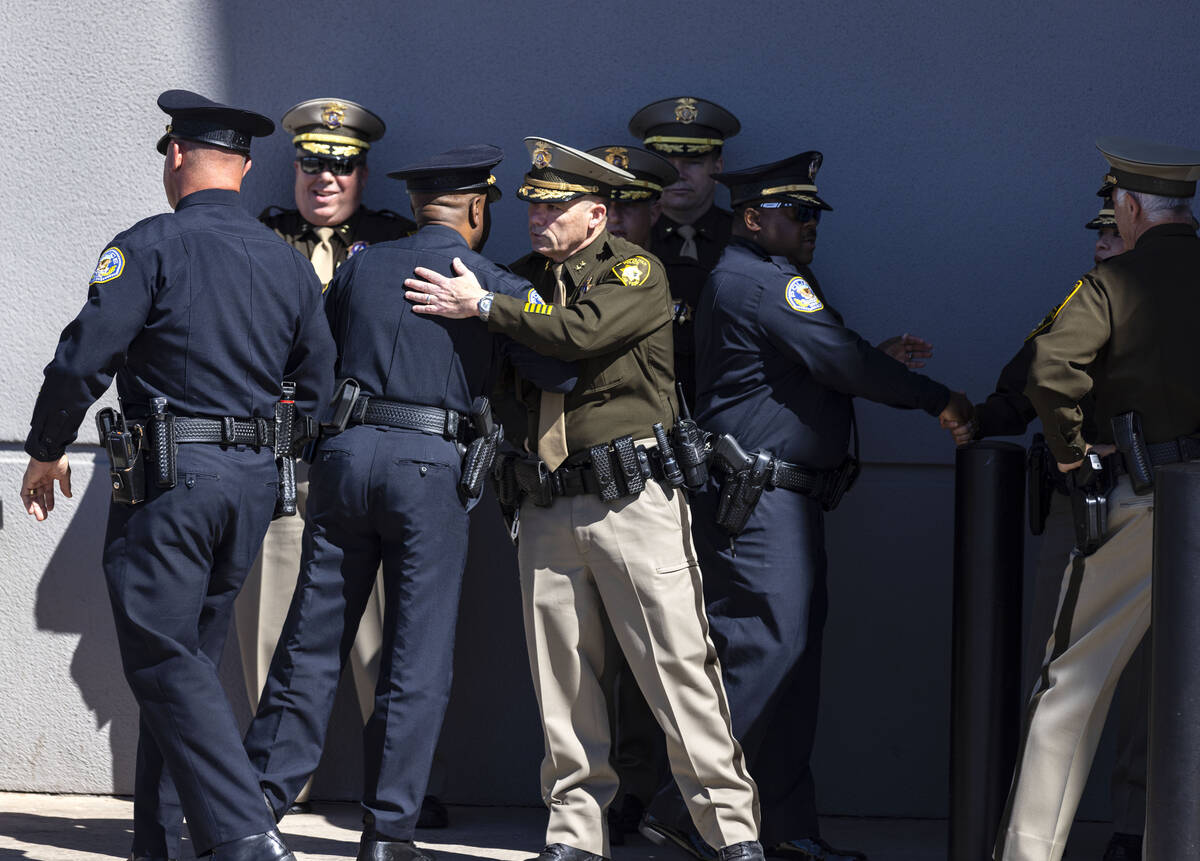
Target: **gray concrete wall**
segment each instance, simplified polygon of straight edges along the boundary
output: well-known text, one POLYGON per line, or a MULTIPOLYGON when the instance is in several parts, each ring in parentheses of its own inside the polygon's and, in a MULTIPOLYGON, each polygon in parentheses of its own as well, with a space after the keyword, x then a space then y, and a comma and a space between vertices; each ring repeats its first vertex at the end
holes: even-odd
MULTIPOLYGON (((390 167, 454 144, 485 141, 502 145, 511 157, 496 171, 507 197, 498 207, 490 254, 505 261, 524 252, 523 208, 510 194, 522 175, 523 135, 538 134, 581 146, 623 141, 631 111, 654 99, 677 94, 706 95, 737 112, 745 131, 726 148, 729 167, 745 166, 817 147, 827 154, 819 185, 835 209, 822 224, 815 269, 835 304, 870 339, 913 330, 937 343, 931 374, 980 398, 1027 331, 1089 265, 1091 236, 1081 226, 1094 212, 1103 163, 1091 146, 1098 133, 1125 133, 1200 146, 1195 15, 1176 2, 1044 4, 894 4, 849 0, 827 9, 788 3, 607 4, 355 3, 42 3, 34 7, 9 1, 0 5, 5 42, 0 87, 11 133, 1 265, 7 277, 8 312, 0 316, 0 390, 11 407, 0 414, 0 497, 8 503, 0 539, 0 790, 130 791, 135 709, 122 681, 99 565, 106 488, 92 470, 95 448, 76 449, 76 495, 41 525, 15 510, 29 411, 60 330, 78 311, 95 258, 114 233, 164 208, 154 141, 166 120, 153 105, 158 91, 179 85, 278 115, 299 99, 329 93, 361 101, 385 116, 390 134, 372 150, 368 204, 408 211, 400 187, 383 176, 390 167)), ((867 469, 858 488, 829 521, 832 600, 816 766, 825 811, 939 817, 946 809, 952 475, 948 441, 928 417, 865 405, 860 412, 867 469)), ((442 795, 459 802, 536 801, 541 739, 523 652, 514 565, 494 512, 484 505, 474 518, 454 694, 441 749, 442 795)), ((244 195, 251 210, 291 200, 290 145, 278 135, 259 145, 244 195)), ((352 706, 342 701, 317 786, 324 794, 347 797, 358 785, 352 706)), ((1103 781, 1094 779, 1085 814, 1106 815, 1103 781)), ((241 692, 235 661, 226 655, 229 690, 241 692)))

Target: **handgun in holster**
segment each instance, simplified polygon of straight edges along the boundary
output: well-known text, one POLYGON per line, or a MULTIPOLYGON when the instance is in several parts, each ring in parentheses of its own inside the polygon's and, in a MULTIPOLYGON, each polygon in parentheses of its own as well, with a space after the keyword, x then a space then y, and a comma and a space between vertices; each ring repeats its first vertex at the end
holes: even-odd
POLYGON ((721 481, 721 492, 715 520, 717 526, 731 537, 735 537, 742 532, 759 500, 769 478, 773 457, 769 451, 762 451, 752 455, 745 452, 730 434, 720 434, 713 446, 713 458, 724 467, 725 473, 721 481))
POLYGON ((293 453, 293 446, 296 428, 295 383, 291 381, 284 381, 281 385, 281 396, 275 405, 274 425, 275 433, 275 447, 274 451, 278 474, 278 484, 273 519, 296 515, 298 510, 295 464, 293 453))
POLYGON ((672 431, 674 453, 684 477, 683 485, 687 490, 695 492, 701 490, 706 484, 708 477, 708 436, 692 418, 688 409, 681 385, 676 383, 680 409, 680 415, 672 431))
POLYGON ((1125 470, 1129 474, 1132 488, 1137 495, 1142 496, 1154 493, 1154 477, 1153 466, 1142 428, 1140 416, 1136 411, 1130 411, 1113 417, 1111 423, 1115 445, 1122 458, 1125 470))
POLYGON ((469 415, 475 435, 464 456, 459 486, 459 491, 466 500, 478 499, 482 492, 485 480, 492 469, 503 435, 503 428, 494 421, 490 401, 486 396, 479 396, 472 404, 469 415))
POLYGON ((1069 483, 1077 551, 1083 555, 1089 555, 1101 546, 1106 536, 1108 523, 1108 497, 1113 481, 1111 473, 1100 456, 1094 452, 1088 452, 1084 457, 1082 465, 1070 473, 1069 483))
POLYGON ((1030 532, 1036 536, 1043 534, 1055 488, 1051 471, 1058 469, 1042 433, 1035 433, 1029 449, 1027 463, 1027 494, 1030 532))
POLYGON ((110 460, 110 477, 112 489, 112 500, 117 503, 133 506, 146 499, 143 436, 142 427, 135 425, 131 431, 126 424, 123 414, 109 407, 99 411, 96 416, 99 437, 107 452, 110 460))

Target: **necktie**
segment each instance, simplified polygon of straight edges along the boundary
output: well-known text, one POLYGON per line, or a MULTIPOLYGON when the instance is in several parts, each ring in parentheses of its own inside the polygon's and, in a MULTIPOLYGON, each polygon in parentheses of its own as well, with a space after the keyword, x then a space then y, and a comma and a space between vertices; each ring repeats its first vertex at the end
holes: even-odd
MULTIPOLYGON (((555 470, 568 457, 564 410, 565 396, 561 393, 542 392, 540 399, 537 452, 551 471, 555 470)), ((557 264, 554 268, 556 282, 554 298, 554 304, 565 304, 565 287, 562 277, 563 264, 557 264)))
POLYGON ((695 238, 697 234, 697 230, 693 225, 685 224, 678 227, 676 232, 683 240, 679 253, 680 257, 686 257, 694 260, 698 260, 698 250, 695 238))
POLYGON ((335 231, 332 227, 317 227, 314 231, 319 241, 312 251, 311 262, 323 287, 331 281, 334 271, 334 258, 332 245, 330 241, 335 231))

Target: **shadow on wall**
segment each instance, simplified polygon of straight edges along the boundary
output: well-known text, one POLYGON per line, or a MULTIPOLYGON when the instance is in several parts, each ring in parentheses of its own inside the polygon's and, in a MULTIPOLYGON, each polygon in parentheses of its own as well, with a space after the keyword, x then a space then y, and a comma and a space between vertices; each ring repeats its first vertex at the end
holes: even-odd
POLYGON ((35 610, 36 626, 41 630, 80 635, 71 665, 71 674, 88 709, 94 713, 98 732, 110 724, 109 735, 112 754, 112 791, 120 794, 132 792, 139 709, 124 681, 101 560, 110 498, 107 470, 101 455, 81 496, 77 490, 76 512, 50 560, 38 586, 35 610))

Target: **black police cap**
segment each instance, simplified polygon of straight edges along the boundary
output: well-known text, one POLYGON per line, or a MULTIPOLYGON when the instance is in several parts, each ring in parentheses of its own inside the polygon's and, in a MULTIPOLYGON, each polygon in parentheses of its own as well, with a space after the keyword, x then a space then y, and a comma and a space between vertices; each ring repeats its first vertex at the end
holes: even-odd
POLYGON ((616 145, 589 148, 588 153, 603 159, 608 163, 632 173, 636 179, 611 187, 611 199, 623 202, 651 201, 660 197, 664 188, 675 183, 679 176, 677 169, 665 158, 651 151, 635 147, 616 145))
POLYGON ((479 144, 449 150, 421 162, 403 167, 387 174, 390 178, 406 181, 408 193, 445 193, 479 191, 487 191, 489 201, 496 201, 502 196, 491 170, 503 160, 503 151, 497 146, 479 144))
POLYGON ((720 149, 728 138, 732 137, 740 131, 740 123, 733 114, 716 103, 697 97, 673 97, 649 104, 636 112, 629 122, 629 131, 648 148, 667 156, 698 156, 720 149))
POLYGON ((1099 230, 1109 228, 1116 229, 1117 227, 1113 202, 1111 197, 1105 197, 1098 214, 1085 225, 1085 229, 1092 229, 1099 230))
POLYGON ((729 188, 732 205, 736 206, 750 201, 768 198, 779 198, 796 201, 806 205, 818 207, 824 210, 833 210, 830 206, 818 196, 815 177, 824 156, 818 151, 807 151, 791 157, 767 164, 732 172, 717 173, 712 175, 717 181, 729 188))
POLYGON ((264 137, 271 134, 275 127, 272 120, 258 113, 221 104, 188 90, 173 89, 163 92, 157 100, 158 106, 172 118, 165 133, 157 143, 157 150, 165 155, 169 140, 174 138, 223 147, 249 157, 251 137, 264 137))

